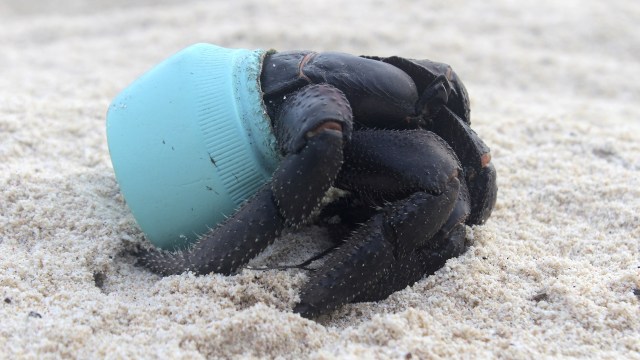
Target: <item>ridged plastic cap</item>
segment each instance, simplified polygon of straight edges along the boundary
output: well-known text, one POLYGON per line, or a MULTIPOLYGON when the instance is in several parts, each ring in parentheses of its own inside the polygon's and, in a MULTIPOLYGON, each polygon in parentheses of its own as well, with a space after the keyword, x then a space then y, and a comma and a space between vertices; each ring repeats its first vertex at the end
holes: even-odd
POLYGON ((278 154, 270 120, 266 113, 259 82, 264 50, 228 49, 209 44, 196 44, 181 51, 158 65, 135 81, 114 99, 107 114, 107 138, 113 166, 121 191, 139 226, 154 245, 167 249, 179 248, 189 243, 233 213, 236 208, 269 180, 279 161, 278 154))

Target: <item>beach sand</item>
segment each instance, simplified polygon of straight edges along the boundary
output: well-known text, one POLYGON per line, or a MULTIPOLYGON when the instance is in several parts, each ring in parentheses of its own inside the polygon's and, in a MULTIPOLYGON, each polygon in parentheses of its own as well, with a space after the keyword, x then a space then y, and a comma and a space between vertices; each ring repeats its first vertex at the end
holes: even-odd
MULTIPOLYGON (((640 3, 625 1, 538 1, 535 5, 499 0, 473 5, 460 1, 336 1, 284 3, 276 0, 219 2, 175 1, 60 1, 47 2, 3 0, 0 8, 0 358, 387 358, 548 358, 553 357, 640 358, 640 20, 640 3), (126 207, 113 174, 105 136, 105 113, 112 98, 143 72, 180 49, 197 42, 209 42, 229 47, 328 50, 370 55, 427 58, 451 64, 466 84, 472 100, 472 126, 490 147, 498 174, 499 198, 492 216, 486 224, 472 229, 473 248, 434 274, 380 302, 350 304, 314 322, 291 313, 307 275, 302 271, 245 270, 233 276, 187 274, 162 278, 136 267, 128 251, 146 241, 126 207)), ((294 263, 326 245, 325 230, 313 227, 281 237, 254 265, 294 263)))

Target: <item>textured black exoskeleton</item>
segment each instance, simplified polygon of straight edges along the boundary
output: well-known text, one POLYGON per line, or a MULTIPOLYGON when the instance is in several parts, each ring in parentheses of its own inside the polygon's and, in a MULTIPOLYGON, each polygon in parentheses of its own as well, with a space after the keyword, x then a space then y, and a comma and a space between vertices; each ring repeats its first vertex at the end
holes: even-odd
POLYGON ((463 84, 448 65, 427 60, 412 60, 399 57, 359 57, 342 53, 296 51, 269 53, 264 59, 261 80, 265 103, 282 153, 284 157, 270 182, 260 190, 231 217, 201 238, 191 249, 176 253, 147 251, 140 255, 139 262, 153 271, 163 275, 192 271, 199 274, 214 273, 232 274, 266 247, 288 226, 295 227, 313 220, 330 226, 338 245, 320 268, 310 274, 310 281, 302 288, 301 299, 294 311, 305 317, 315 317, 350 302, 379 300, 437 270, 449 259, 465 252, 466 225, 481 224, 490 216, 497 196, 496 173, 490 161, 489 149, 470 127, 468 96, 463 84), (323 209, 312 219, 326 193, 332 185, 348 193, 323 209), (341 221, 338 225, 330 225, 324 220, 338 216, 341 221))

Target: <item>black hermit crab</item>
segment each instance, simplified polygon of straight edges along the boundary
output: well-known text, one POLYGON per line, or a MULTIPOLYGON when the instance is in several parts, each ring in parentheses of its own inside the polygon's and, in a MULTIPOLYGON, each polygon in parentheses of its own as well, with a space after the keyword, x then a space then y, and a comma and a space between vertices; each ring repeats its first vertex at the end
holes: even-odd
MULTIPOLYGON (((448 259, 465 252, 466 226, 484 223, 491 214, 497 195, 496 174, 488 148, 470 126, 470 103, 465 87, 451 67, 442 63, 398 57, 356 56, 337 52, 285 51, 249 52, 257 56, 254 84, 259 86, 259 102, 274 138, 278 161, 267 182, 256 187, 228 217, 201 235, 192 247, 176 251, 144 250, 139 253, 138 263, 158 274, 168 275, 191 271, 197 274, 217 273, 232 274, 263 250, 288 227, 298 227, 312 222, 328 226, 336 247, 326 255, 324 263, 312 272, 293 311, 307 318, 316 317, 351 302, 380 300, 442 267, 448 259), (345 195, 321 208, 322 200, 331 187, 343 190, 345 195)), ((222 166, 223 156, 211 151, 203 161, 209 166, 222 166)), ((200 112, 218 111, 214 105, 200 112)), ((235 175, 235 181, 240 182, 245 177, 235 175)), ((250 136, 248 142, 261 142, 250 136)), ((209 82, 222 81, 212 77, 209 82)))

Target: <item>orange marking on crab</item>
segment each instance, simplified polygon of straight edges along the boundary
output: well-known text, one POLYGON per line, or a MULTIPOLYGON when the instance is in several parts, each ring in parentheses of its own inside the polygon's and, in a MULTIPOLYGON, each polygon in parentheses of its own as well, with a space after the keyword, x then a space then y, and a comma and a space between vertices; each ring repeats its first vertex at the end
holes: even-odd
POLYGON ((327 121, 318 126, 314 129, 306 133, 307 138, 309 138, 319 134, 320 133, 326 131, 330 131, 342 133, 343 129, 342 125, 339 123, 335 121, 327 121))
POLYGON ((481 156, 481 167, 487 167, 491 160, 491 155, 490 153, 486 153, 481 156))

